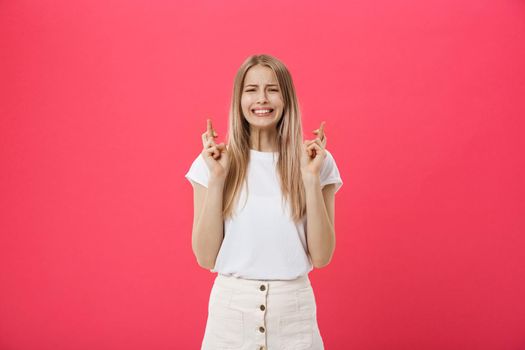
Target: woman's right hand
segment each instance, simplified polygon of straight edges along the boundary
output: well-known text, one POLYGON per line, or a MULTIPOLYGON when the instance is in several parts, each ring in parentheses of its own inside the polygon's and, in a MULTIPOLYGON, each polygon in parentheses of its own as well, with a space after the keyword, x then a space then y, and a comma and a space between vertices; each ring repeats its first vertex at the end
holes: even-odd
POLYGON ((214 138, 219 135, 213 130, 211 119, 207 119, 207 131, 202 134, 203 151, 201 152, 210 171, 210 176, 222 179, 225 179, 230 165, 227 147, 224 143, 216 144, 214 138))

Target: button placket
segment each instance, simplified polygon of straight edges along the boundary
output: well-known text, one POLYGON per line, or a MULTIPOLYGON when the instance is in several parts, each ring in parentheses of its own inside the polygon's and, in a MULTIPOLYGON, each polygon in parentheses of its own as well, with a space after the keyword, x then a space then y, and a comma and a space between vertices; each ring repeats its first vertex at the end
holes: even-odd
POLYGON ((265 317, 267 290, 268 288, 266 284, 260 284, 258 288, 262 295, 259 302, 256 307, 257 307, 260 314, 260 324, 256 331, 258 334, 258 338, 260 338, 260 344, 259 349, 263 350, 266 349, 266 330, 265 317))

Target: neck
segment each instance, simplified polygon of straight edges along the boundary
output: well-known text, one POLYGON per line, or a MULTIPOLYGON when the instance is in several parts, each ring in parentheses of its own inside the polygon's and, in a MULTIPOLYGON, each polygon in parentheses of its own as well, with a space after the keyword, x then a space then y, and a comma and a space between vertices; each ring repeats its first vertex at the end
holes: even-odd
POLYGON ((265 129, 251 128, 250 133, 250 149, 253 149, 257 151, 264 152, 278 152, 277 135, 277 130, 273 129, 271 130, 265 129))

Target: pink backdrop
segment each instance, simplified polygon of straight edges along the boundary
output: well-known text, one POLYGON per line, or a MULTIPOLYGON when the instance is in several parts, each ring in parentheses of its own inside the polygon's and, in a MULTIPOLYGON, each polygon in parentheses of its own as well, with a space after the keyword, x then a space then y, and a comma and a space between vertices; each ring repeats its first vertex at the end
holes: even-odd
POLYGON ((184 175, 202 147, 200 139, 208 116, 214 120, 220 140, 224 139, 234 74, 244 59, 253 53, 269 53, 283 60, 293 74, 308 136, 325 119, 328 147, 337 161, 344 183, 336 198, 336 253, 330 265, 310 273, 318 304, 319 324, 327 349, 391 350, 420 349, 525 349, 525 246, 524 229, 525 3, 517 0, 421 1, 283 2, 209 1, 0 1, 0 220, 0 350, 67 349, 128 350, 141 349, 198 349, 203 334, 209 293, 215 275, 199 267, 191 251, 192 190, 184 175))

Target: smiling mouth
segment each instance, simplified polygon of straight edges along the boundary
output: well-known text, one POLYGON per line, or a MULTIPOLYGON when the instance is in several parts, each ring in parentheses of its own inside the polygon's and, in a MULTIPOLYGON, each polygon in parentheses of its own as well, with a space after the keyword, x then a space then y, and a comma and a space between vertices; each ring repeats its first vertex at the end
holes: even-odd
POLYGON ((252 113, 256 115, 257 116, 268 116, 272 114, 274 110, 270 108, 266 109, 252 109, 252 113))

